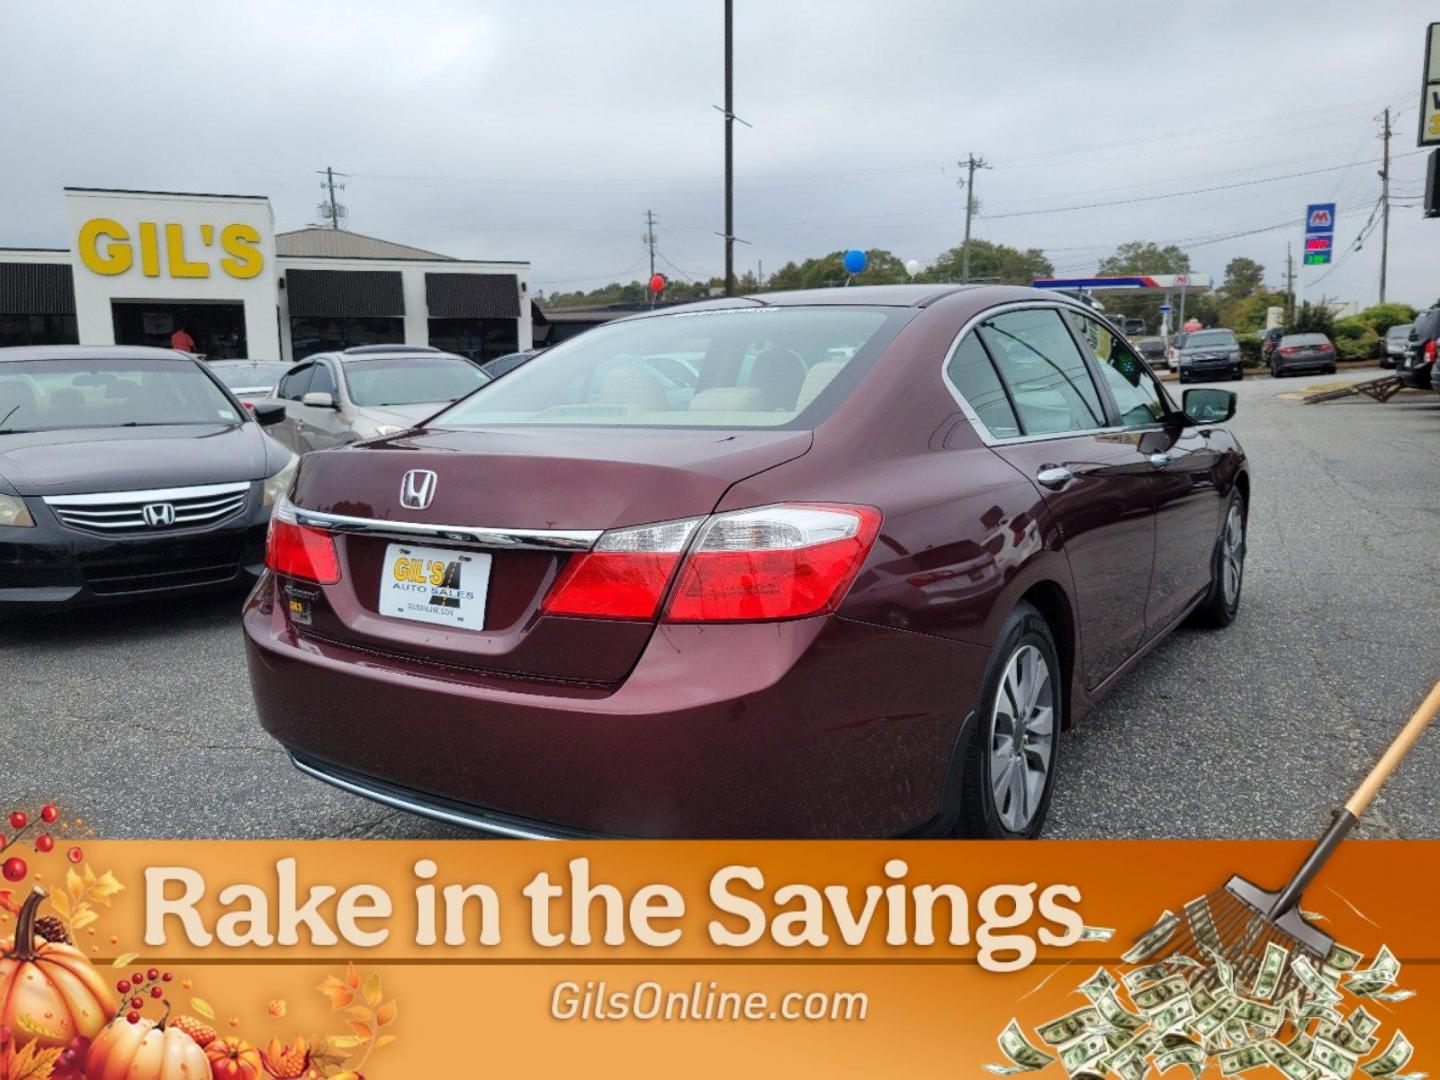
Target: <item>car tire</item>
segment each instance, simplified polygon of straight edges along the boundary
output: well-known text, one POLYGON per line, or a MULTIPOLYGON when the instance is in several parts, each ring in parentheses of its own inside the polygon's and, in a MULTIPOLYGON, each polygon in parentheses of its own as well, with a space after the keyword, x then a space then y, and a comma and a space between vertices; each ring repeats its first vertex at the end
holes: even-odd
POLYGON ((1237 366, 1234 371, 1233 378, 1236 381, 1243 381, 1244 375, 1243 367, 1237 366))
POLYGON ((1021 602, 1004 623, 985 673, 973 721, 977 726, 966 747, 959 812, 954 831, 957 836, 986 839, 1032 839, 1041 832, 1053 792, 1065 688, 1052 630, 1037 609, 1021 602), (1020 707, 1028 716, 1021 724, 1022 738, 1018 752, 1013 737, 1016 693, 1028 695, 1028 701, 1020 707))
POLYGON ((1324 369, 1324 373, 1332 375, 1337 373, 1337 366, 1332 364, 1328 366, 1324 369))
POLYGON ((1216 628, 1228 627, 1236 618, 1240 602, 1247 541, 1247 508, 1240 490, 1232 490, 1212 559, 1212 580, 1210 588, 1201 604, 1195 609, 1194 620, 1198 625, 1216 628))

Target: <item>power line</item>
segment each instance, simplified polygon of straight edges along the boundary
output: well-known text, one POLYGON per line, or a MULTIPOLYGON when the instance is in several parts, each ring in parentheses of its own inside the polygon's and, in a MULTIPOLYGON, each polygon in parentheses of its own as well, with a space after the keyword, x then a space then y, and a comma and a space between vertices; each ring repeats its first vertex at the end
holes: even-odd
POLYGON ((967 169, 967 178, 963 181, 958 181, 966 196, 964 235, 962 247, 962 268, 961 279, 962 283, 969 283, 970 247, 972 221, 977 205, 974 195, 974 179, 976 170, 992 168, 982 158, 978 158, 970 151, 965 162, 959 164, 967 169))

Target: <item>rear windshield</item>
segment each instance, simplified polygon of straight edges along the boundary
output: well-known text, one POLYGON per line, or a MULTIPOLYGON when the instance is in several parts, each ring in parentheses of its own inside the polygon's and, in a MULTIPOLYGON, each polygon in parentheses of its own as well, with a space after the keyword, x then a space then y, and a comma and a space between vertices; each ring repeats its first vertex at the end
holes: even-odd
POLYGON ((1387 337, 1391 339, 1407 339, 1414 324, 1401 324, 1403 325, 1392 326, 1387 332, 1387 337))
POLYGON ((433 356, 407 356, 344 360, 342 366, 351 399, 356 405, 364 407, 449 403, 467 395, 488 381, 488 377, 475 365, 457 357, 433 356))
POLYGON ((623 321, 593 329, 552 348, 432 421, 433 426, 460 427, 548 424, 563 425, 764 428, 812 426, 829 415, 914 311, 900 308, 830 307, 758 307, 688 312, 623 321))
POLYGON ((274 387, 290 366, 282 362, 226 363, 209 364, 211 371, 227 386, 233 389, 253 388, 259 386, 274 387))
POLYGON ((1234 345, 1237 341, 1234 335, 1230 330, 1195 331, 1186 336, 1184 344, 1188 348, 1213 347, 1222 347, 1234 345))
POLYGON ((103 427, 148 426, 171 424, 232 424, 241 422, 233 403, 194 362, 177 360, 65 359, 0 362, 0 431, 103 427))
POLYGON ((1328 338, 1322 334, 1301 334, 1285 336, 1281 341, 1281 345, 1287 347, 1299 347, 1325 345, 1329 344, 1328 338))

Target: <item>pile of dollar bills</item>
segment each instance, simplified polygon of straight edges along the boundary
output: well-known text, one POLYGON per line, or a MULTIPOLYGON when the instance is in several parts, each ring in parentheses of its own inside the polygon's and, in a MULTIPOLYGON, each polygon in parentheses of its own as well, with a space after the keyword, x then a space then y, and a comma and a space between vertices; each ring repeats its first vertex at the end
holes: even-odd
MULTIPOLYGON (((1058 1060, 1071 1077, 1099 1080, 1112 1073, 1124 1080, 1142 1080, 1152 1067, 1162 1073, 1182 1064, 1196 1077, 1213 1064, 1225 1077, 1272 1065, 1292 1080, 1348 1080, 1357 1070, 1377 1080, 1424 1080, 1426 1073, 1401 1073, 1413 1055, 1412 1045, 1398 1029, 1378 1055, 1381 1021, 1365 1009, 1365 1002, 1396 1003, 1414 995, 1396 986, 1401 964, 1386 946, 1364 967, 1364 954, 1337 944, 1321 963, 1268 941, 1252 981, 1246 985, 1222 954, 1199 937, 1197 956, 1175 954, 1150 962, 1174 935, 1182 917, 1168 913, 1122 957, 1127 968, 1117 975, 1102 967, 1075 989, 1089 1003, 1034 1029, 1045 1050, 1031 1043, 1016 1019, 997 1038, 1009 1064, 987 1064, 986 1070, 1001 1077, 1039 1070, 1058 1060), (1279 1001, 1276 991, 1291 987, 1279 1001)), ((1113 931, 1087 927, 1087 940, 1107 940, 1113 931)), ((1204 900, 1187 905, 1186 914, 1194 924, 1194 908, 1204 900)))

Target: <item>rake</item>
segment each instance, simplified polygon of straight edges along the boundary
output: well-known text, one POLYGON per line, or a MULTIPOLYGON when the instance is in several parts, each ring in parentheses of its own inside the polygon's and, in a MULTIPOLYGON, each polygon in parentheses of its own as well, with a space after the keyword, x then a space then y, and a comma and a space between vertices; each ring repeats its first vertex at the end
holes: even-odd
POLYGON ((1146 964, 1184 956, 1201 963, 1206 969, 1195 981, 1212 989, 1220 982, 1214 958, 1221 957, 1232 969, 1236 984, 1254 985, 1269 943, 1287 949, 1287 958, 1268 1000, 1281 1001, 1296 988, 1304 998, 1310 995, 1291 965, 1297 956, 1306 956, 1318 972, 1335 944, 1334 938, 1305 919, 1299 907, 1303 893, 1371 804, 1380 789, 1415 744, 1440 708, 1440 686, 1438 682, 1348 801, 1288 883, 1278 891, 1268 891, 1236 874, 1221 890, 1188 903, 1181 914, 1168 917, 1141 938, 1136 947, 1146 964))

